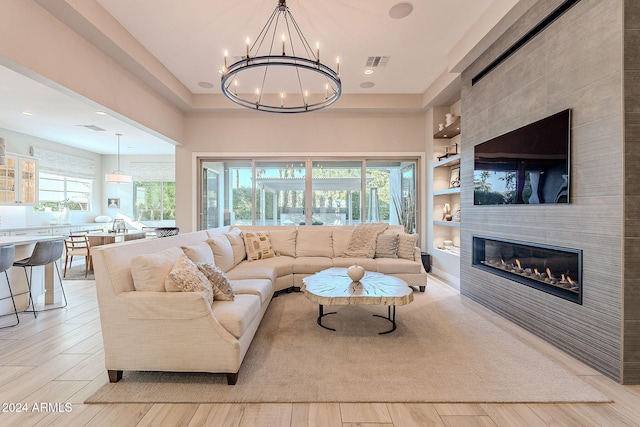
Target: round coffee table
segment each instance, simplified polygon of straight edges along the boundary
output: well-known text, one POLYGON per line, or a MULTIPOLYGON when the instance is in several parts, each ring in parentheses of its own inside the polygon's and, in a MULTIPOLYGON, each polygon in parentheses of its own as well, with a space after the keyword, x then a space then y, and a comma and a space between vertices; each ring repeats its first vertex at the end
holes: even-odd
POLYGON ((303 283, 301 289, 309 300, 319 304, 319 315, 317 319, 318 325, 326 329, 335 331, 334 327, 330 328, 322 324, 322 318, 335 312, 324 313, 324 305, 386 305, 388 309, 387 316, 373 315, 386 319, 392 323, 392 328, 379 334, 386 334, 396 330, 396 306, 410 304, 413 300, 413 291, 406 282, 398 278, 380 273, 367 271, 362 279, 358 282, 354 282, 348 277, 346 268, 336 268, 327 269, 303 279, 303 283))

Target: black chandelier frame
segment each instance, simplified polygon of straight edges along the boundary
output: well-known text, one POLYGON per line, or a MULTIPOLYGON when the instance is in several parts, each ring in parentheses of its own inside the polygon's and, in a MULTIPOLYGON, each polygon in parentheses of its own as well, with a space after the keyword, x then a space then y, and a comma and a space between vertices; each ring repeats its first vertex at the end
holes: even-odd
MULTIPOLYGON (((342 93, 342 85, 339 73, 339 63, 335 70, 320 62, 318 49, 316 55, 304 36, 286 4, 286 0, 278 0, 278 5, 261 31, 258 37, 251 47, 247 44, 246 56, 227 67, 225 58, 225 65, 222 70, 221 83, 221 88, 224 95, 233 102, 244 107, 260 111, 275 113, 300 113, 316 111, 327 107, 336 102, 342 93), (293 105, 284 103, 284 99, 280 98, 280 104, 268 102, 269 96, 265 96, 263 89, 270 69, 283 67, 295 68, 301 103, 293 105), (257 94, 238 93, 233 83, 244 71, 260 69, 264 69, 261 86, 257 94), (317 73, 326 79, 324 100, 310 102, 302 83, 301 73, 317 73), (275 37, 278 26, 278 21, 282 15, 285 23, 292 55, 286 55, 284 39, 281 55, 273 54, 275 37), (292 26, 309 58, 296 56, 291 31, 292 26), (259 52, 271 29, 273 31, 268 55, 251 55, 252 52, 259 52)), ((277 100, 277 95, 271 97, 277 100)))

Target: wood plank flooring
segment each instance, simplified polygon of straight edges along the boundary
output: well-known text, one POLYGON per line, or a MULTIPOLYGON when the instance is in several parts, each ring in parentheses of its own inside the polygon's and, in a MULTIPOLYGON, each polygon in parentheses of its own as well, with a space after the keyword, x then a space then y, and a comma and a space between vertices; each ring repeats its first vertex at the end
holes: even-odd
MULTIPOLYGON (((84 405, 83 400, 108 381, 105 370, 98 311, 93 280, 66 280, 65 286, 70 302, 68 308, 40 314, 36 320, 28 313, 21 314, 21 323, 17 327, 0 330, 0 426, 119 426, 233 426, 244 427, 315 426, 319 427, 384 426, 408 427, 437 426, 640 426, 640 386, 621 386, 497 315, 488 315, 492 321, 510 333, 514 340, 524 341, 584 379, 615 402, 600 404, 434 404, 392 403, 225 404, 132 404, 84 405)), ((431 276, 429 286, 455 291, 431 276)), ((0 326, 11 319, 1 318, 0 326)))

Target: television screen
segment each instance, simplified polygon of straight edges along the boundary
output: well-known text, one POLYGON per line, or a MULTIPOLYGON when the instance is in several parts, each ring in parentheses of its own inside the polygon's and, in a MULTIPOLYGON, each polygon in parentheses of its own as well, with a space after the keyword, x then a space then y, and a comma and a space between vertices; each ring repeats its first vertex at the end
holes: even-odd
POLYGON ((570 132, 571 110, 568 109, 477 145, 474 148, 474 205, 569 203, 570 132))

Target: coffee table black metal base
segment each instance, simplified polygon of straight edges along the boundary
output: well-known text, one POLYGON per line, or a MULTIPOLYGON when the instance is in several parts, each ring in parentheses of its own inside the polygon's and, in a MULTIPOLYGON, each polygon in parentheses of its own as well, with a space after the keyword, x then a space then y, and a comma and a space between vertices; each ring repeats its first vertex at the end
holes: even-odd
MULTIPOLYGON (((386 319, 392 323, 392 328, 389 330, 383 332, 379 332, 379 334, 387 334, 392 332, 396 330, 396 306, 388 306, 388 312, 387 316, 384 316, 375 314, 372 316, 386 319)), ((324 313, 324 305, 320 304, 319 307, 319 315, 317 319, 317 324, 323 328, 332 331, 336 331, 336 329, 328 327, 322 324, 322 318, 328 315, 332 314, 336 314, 336 311, 332 312, 324 313)))

